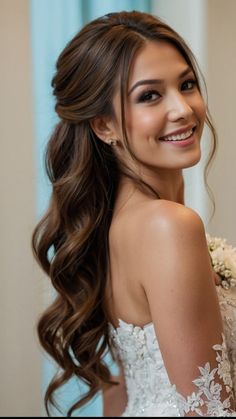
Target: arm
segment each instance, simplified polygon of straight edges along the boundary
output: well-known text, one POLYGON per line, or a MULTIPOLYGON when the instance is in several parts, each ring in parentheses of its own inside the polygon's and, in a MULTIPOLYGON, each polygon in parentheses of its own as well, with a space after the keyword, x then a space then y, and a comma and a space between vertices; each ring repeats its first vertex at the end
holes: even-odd
MULTIPOLYGON (((139 264, 140 280, 147 297, 160 348, 170 381, 174 384, 182 402, 180 402, 186 416, 190 416, 198 414, 212 416, 215 408, 218 413, 222 411, 229 413, 234 407, 234 402, 230 388, 230 377, 226 374, 227 384, 219 368, 220 356, 227 356, 226 351, 221 351, 222 337, 222 323, 207 246, 203 224, 199 216, 193 211, 177 204, 172 203, 166 205, 161 217, 159 212, 158 217, 154 216, 149 217, 149 222, 146 226, 143 238, 145 244, 142 259, 139 264), (188 397, 194 393, 200 405, 194 405, 186 402, 188 397), (209 403, 215 397, 215 405, 209 403), (193 381, 201 377, 201 381, 193 381), (206 376, 201 376, 204 372, 206 376)), ((224 358, 223 368, 229 368, 228 360, 224 358)))
POLYGON ((120 382, 119 384, 108 388, 103 390, 103 417, 117 417, 121 415, 125 409, 127 402, 127 398, 125 382, 122 365, 119 363, 120 372, 119 376, 112 376, 112 381, 120 382))

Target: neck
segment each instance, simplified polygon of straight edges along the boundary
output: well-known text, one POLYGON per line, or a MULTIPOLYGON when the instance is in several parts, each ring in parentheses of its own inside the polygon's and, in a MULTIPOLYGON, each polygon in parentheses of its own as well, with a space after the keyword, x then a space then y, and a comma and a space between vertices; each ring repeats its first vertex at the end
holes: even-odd
MULTIPOLYGON (((163 172, 162 175, 158 174, 147 174, 140 177, 150 186, 157 192, 161 199, 163 199, 179 203, 184 205, 184 179, 182 174, 182 170, 176 170, 170 171, 163 172)), ((131 179, 124 176, 121 178, 118 190, 116 202, 115 206, 116 212, 130 204, 137 204, 144 199, 147 199, 147 195, 139 189, 131 179)))
POLYGON ((169 170, 164 169, 160 169, 157 171, 146 171, 141 174, 141 178, 156 191, 159 195, 161 199, 163 199, 179 203, 184 204, 184 180, 183 175, 181 169, 175 169, 169 170))

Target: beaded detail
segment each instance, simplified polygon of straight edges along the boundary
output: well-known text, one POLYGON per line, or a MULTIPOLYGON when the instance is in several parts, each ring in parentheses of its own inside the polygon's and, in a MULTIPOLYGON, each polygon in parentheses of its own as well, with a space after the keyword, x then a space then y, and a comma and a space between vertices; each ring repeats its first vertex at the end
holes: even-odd
POLYGON ((199 368, 200 376, 193 381, 196 387, 196 391, 192 393, 189 397, 185 398, 177 392, 175 386, 170 383, 167 373, 157 341, 153 324, 151 323, 143 328, 128 324, 119 319, 119 327, 115 330, 110 324, 110 334, 113 344, 118 355, 123 364, 126 381, 128 400, 128 404, 122 416, 149 416, 153 417, 164 416, 172 416, 170 417, 182 416, 191 411, 203 417, 203 410, 210 416, 233 416, 236 414, 230 411, 230 397, 232 397, 232 384, 230 370, 230 365, 227 353, 224 334, 222 337, 222 343, 214 346, 218 367, 211 370, 209 362, 199 368), (222 403, 220 395, 222 388, 220 384, 214 380, 221 378, 226 388, 228 396, 222 403))

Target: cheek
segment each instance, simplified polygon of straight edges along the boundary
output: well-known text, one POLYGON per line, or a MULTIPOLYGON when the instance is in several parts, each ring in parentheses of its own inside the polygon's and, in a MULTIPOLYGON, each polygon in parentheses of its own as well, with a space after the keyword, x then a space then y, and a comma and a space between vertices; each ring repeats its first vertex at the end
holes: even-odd
POLYGON ((160 129, 161 123, 161 118, 159 114, 157 116, 157 112, 153 110, 153 111, 149 108, 147 111, 143 110, 139 112, 132 112, 129 117, 127 121, 127 127, 131 135, 134 133, 137 135, 144 135, 148 136, 152 135, 156 135, 158 130, 160 129))
POLYGON ((207 109, 206 104, 201 96, 199 96, 198 100, 195 107, 195 111, 198 119, 201 124, 204 124, 206 116, 206 111, 207 109))

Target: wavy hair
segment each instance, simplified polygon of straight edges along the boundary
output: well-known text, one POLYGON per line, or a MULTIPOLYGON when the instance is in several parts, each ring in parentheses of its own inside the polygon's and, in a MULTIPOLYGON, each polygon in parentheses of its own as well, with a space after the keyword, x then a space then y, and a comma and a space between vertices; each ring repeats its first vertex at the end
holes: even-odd
MULTIPOLYGON (((35 228, 32 238, 32 246, 35 257, 42 268, 50 278, 56 293, 55 299, 41 316, 38 323, 38 333, 40 342, 45 351, 54 359, 60 368, 59 373, 54 376, 45 393, 45 404, 48 416, 53 405, 58 408, 55 398, 55 391, 72 377, 76 376, 88 386, 88 391, 78 399, 66 414, 70 417, 74 410, 85 404, 104 386, 112 385, 110 371, 103 358, 107 350, 112 351, 108 333, 109 315, 107 311, 104 293, 109 265, 108 235, 118 186, 121 173, 132 178, 140 188, 158 198, 158 192, 154 191, 133 173, 121 166, 111 147, 100 140, 93 131, 90 124, 91 120, 99 116, 114 116, 112 101, 116 89, 120 90, 123 137, 126 147, 132 157, 136 158, 129 145, 125 125, 125 105, 130 67, 134 56, 147 40, 168 42, 175 46, 193 70, 200 90, 199 71, 194 56, 182 38, 166 24, 152 15, 136 11, 110 13, 87 24, 67 45, 58 58, 55 74, 52 81, 53 92, 56 99, 55 109, 59 117, 59 121, 54 130, 48 143, 45 158, 47 174, 52 186, 52 194, 47 212, 35 228)), ((216 135, 208 112, 206 120, 213 134, 213 144, 208 163, 212 160, 215 151, 216 135)))

